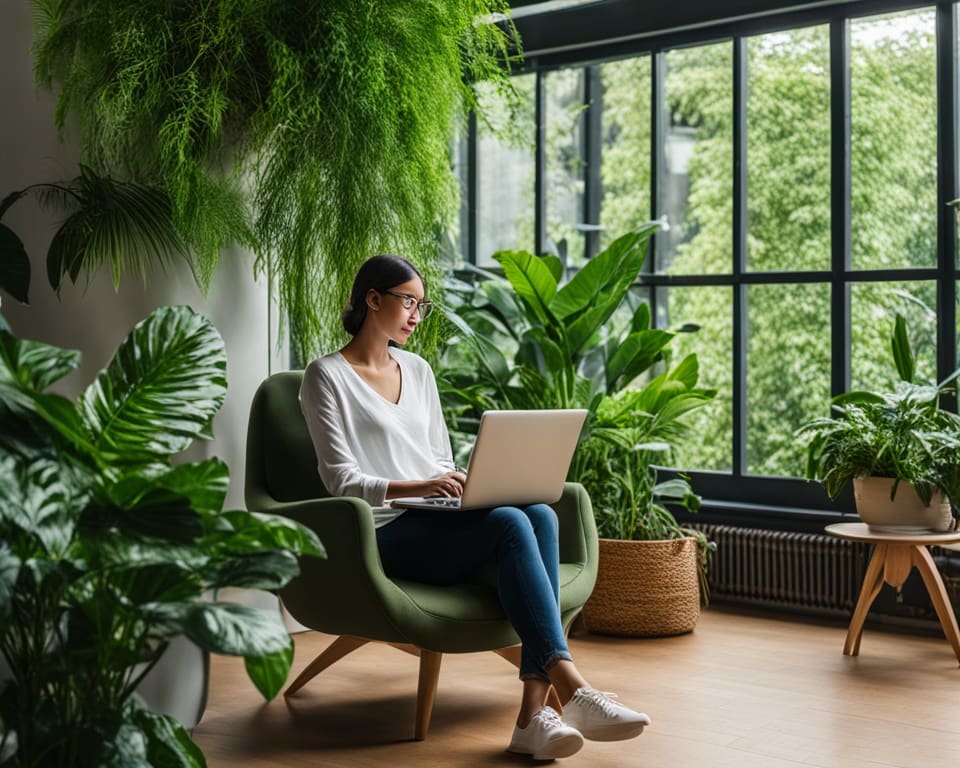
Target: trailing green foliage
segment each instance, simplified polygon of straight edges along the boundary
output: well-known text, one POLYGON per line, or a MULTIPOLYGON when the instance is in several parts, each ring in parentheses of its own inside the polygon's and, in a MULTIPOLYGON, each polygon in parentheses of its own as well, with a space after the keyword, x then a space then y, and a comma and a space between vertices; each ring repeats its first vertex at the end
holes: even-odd
MULTIPOLYGON (((455 435, 468 448, 483 410, 503 408, 586 408, 589 414, 568 477, 585 485, 594 504, 600 535, 626 539, 663 539, 688 535, 661 500, 695 511, 700 501, 683 477, 657 483, 655 461, 669 459, 674 446, 686 437, 685 415, 713 399, 715 391, 698 387, 699 369, 696 355, 690 355, 671 368, 668 347, 675 333, 650 327, 649 307, 631 298, 630 289, 646 258, 647 243, 659 225, 651 223, 619 238, 561 285, 562 268, 558 259, 514 251, 497 253, 494 258, 503 265, 505 279, 487 273, 477 285, 453 281, 446 292, 453 305, 445 314, 456 329, 437 366, 441 395, 455 435), (663 371, 644 382, 657 368, 663 371)), ((710 548, 700 536, 704 558, 710 548)))
POLYGON ((183 634, 203 650, 247 656, 249 676, 268 699, 280 689, 292 662, 292 644, 278 614, 203 599, 204 595, 223 587, 277 589, 298 573, 297 554, 324 555, 314 533, 285 518, 222 510, 228 482, 228 468, 218 459, 172 465, 170 458, 207 434, 226 393, 226 358, 222 340, 210 322, 187 307, 159 308, 131 332, 108 365, 75 403, 46 389, 77 366, 80 353, 18 338, 0 328, 0 650, 10 675, 0 681, 0 763, 13 766, 204 765, 202 754, 176 720, 144 710, 133 692, 174 637, 183 634))
POLYGON ((912 485, 924 503, 929 504, 935 489, 940 488, 949 499, 954 517, 960 517, 960 416, 941 407, 941 399, 955 393, 960 368, 936 386, 915 381, 916 367, 904 316, 897 315, 891 339, 891 351, 900 382, 894 391, 880 392, 854 391, 841 394, 831 400, 833 416, 813 419, 802 425, 796 434, 807 440, 806 477, 821 481, 829 498, 835 498, 852 479, 860 477, 876 476, 895 478, 890 494, 893 499, 900 481, 912 485))
POLYGON ((403 0, 327 0, 323 3, 282 0, 214 0, 192 3, 149 0, 34 0, 40 16, 35 49, 37 77, 49 87, 59 83, 58 125, 74 114, 80 126, 85 163, 160 187, 169 193, 175 225, 197 254, 200 280, 209 280, 222 248, 233 239, 257 247, 261 267, 269 264, 301 358, 305 359, 337 336, 339 313, 358 265, 375 252, 399 252, 426 266, 436 262, 438 233, 448 224, 459 200, 448 154, 458 119, 475 103, 469 83, 490 78, 509 92, 507 65, 514 42, 510 24, 490 24, 491 13, 508 13, 507 0, 431 0, 413 5, 403 0))

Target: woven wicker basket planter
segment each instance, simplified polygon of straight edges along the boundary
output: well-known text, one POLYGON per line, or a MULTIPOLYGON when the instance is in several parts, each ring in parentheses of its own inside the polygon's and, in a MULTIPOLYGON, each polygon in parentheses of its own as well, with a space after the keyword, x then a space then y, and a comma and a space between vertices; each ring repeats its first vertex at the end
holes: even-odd
POLYGON ((700 614, 700 599, 697 566, 697 547, 695 538, 688 538, 659 541, 626 541, 600 538, 598 575, 594 591, 583 607, 582 616, 588 631, 600 634, 624 636, 666 636, 687 633, 694 629, 700 614))

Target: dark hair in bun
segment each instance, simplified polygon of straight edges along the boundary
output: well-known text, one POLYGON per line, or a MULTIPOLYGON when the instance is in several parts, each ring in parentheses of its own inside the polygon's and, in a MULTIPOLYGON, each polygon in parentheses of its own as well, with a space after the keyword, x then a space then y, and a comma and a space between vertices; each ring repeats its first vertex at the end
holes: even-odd
POLYGON ((414 278, 424 279, 419 271, 407 260, 399 256, 388 254, 380 254, 372 257, 365 261, 358 271, 353 284, 348 304, 342 314, 343 327, 350 336, 357 335, 367 314, 366 295, 371 289, 382 293, 414 278))

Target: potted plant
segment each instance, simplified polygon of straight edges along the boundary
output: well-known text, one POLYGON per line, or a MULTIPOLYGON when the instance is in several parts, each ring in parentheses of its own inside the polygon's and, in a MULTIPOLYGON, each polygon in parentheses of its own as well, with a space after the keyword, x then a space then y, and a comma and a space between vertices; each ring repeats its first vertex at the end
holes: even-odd
MULTIPOLYGON (((671 368, 668 345, 676 333, 651 327, 649 307, 635 298, 630 290, 646 258, 647 243, 659 226, 654 221, 618 238, 561 286, 563 268, 558 258, 513 251, 496 253, 494 257, 504 268, 504 277, 485 272, 479 282, 453 281, 445 293, 453 304, 445 313, 455 329, 437 367, 440 390, 456 441, 468 451, 481 411, 491 408, 586 408, 589 413, 568 478, 582 483, 590 494, 601 536, 611 540, 690 539, 685 548, 699 612, 698 574, 703 575, 711 545, 703 536, 682 530, 666 505, 674 502, 694 511, 700 501, 683 477, 658 483, 655 461, 665 461, 684 434, 683 415, 710 400, 716 392, 697 386, 699 367, 695 354, 671 368)), ((607 543, 601 539, 600 576, 591 601, 603 601, 603 590, 607 543)), ((623 617, 631 600, 616 596, 612 600, 623 617)), ((587 620, 588 626, 602 632, 601 625, 587 620)), ((674 614, 674 606, 666 605, 664 612, 674 614)), ((686 326, 679 331, 692 332, 696 327, 686 326)))
POLYGON ((324 554, 313 533, 286 518, 223 510, 229 471, 219 459, 170 462, 196 439, 207 436, 226 392, 226 356, 222 340, 210 322, 187 307, 163 307, 136 326, 98 377, 75 402, 47 390, 77 365, 80 353, 14 337, 0 317, 0 652, 8 670, 0 679, 0 763, 13 766, 204 765, 204 758, 177 720, 145 709, 135 692, 139 681, 157 664, 173 639, 184 636, 205 651, 245 656, 250 679, 268 699, 282 687, 292 659, 292 643, 278 614, 207 598, 223 586, 278 589, 298 572, 297 554, 324 554))
POLYGON ((937 385, 919 383, 904 316, 897 314, 890 343, 899 382, 893 391, 850 391, 832 399, 833 416, 813 419, 797 430, 800 437, 807 440, 806 477, 821 482, 829 498, 834 498, 852 481, 858 515, 872 527, 905 530, 947 530, 956 527, 960 497, 960 416, 942 406, 944 397, 954 392, 959 369, 937 385))
POLYGON ((716 546, 703 533, 681 526, 671 508, 698 512, 701 500, 683 475, 660 480, 661 464, 669 461, 688 432, 682 416, 712 399, 714 391, 697 388, 698 360, 691 354, 675 367, 659 375, 639 389, 626 390, 605 398, 599 405, 590 434, 579 446, 571 472, 587 489, 596 512, 600 551, 599 568, 596 587, 583 609, 584 622, 591 632, 628 636, 668 636, 692 631, 698 621, 701 603, 709 599, 707 575, 711 555, 716 546))
MULTIPOLYGON (((46 257, 46 273, 51 288, 59 294, 65 277, 76 283, 81 274, 90 276, 105 263, 109 263, 115 288, 125 270, 145 279, 148 266, 163 266, 177 258, 183 258, 195 269, 190 250, 175 228, 171 216, 171 200, 161 189, 137 183, 118 180, 81 165, 77 176, 68 181, 40 182, 10 193, 0 202, 0 220, 21 199, 34 195, 44 208, 55 208, 64 216, 51 240, 46 257)), ((22 240, 10 227, 0 221, 0 287, 21 303, 28 304, 32 265, 22 240)))

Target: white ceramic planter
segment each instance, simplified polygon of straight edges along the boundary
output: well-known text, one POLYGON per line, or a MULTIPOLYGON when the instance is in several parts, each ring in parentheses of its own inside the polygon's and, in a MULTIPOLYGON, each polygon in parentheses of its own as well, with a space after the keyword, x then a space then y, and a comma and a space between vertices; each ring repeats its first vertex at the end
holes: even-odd
POLYGON ((883 477, 854 478, 853 484, 857 511, 863 521, 874 531, 901 532, 905 533, 953 530, 954 524, 950 504, 941 492, 935 493, 930 504, 926 505, 909 484, 902 482, 898 485, 894 499, 889 498, 894 479, 883 477))

